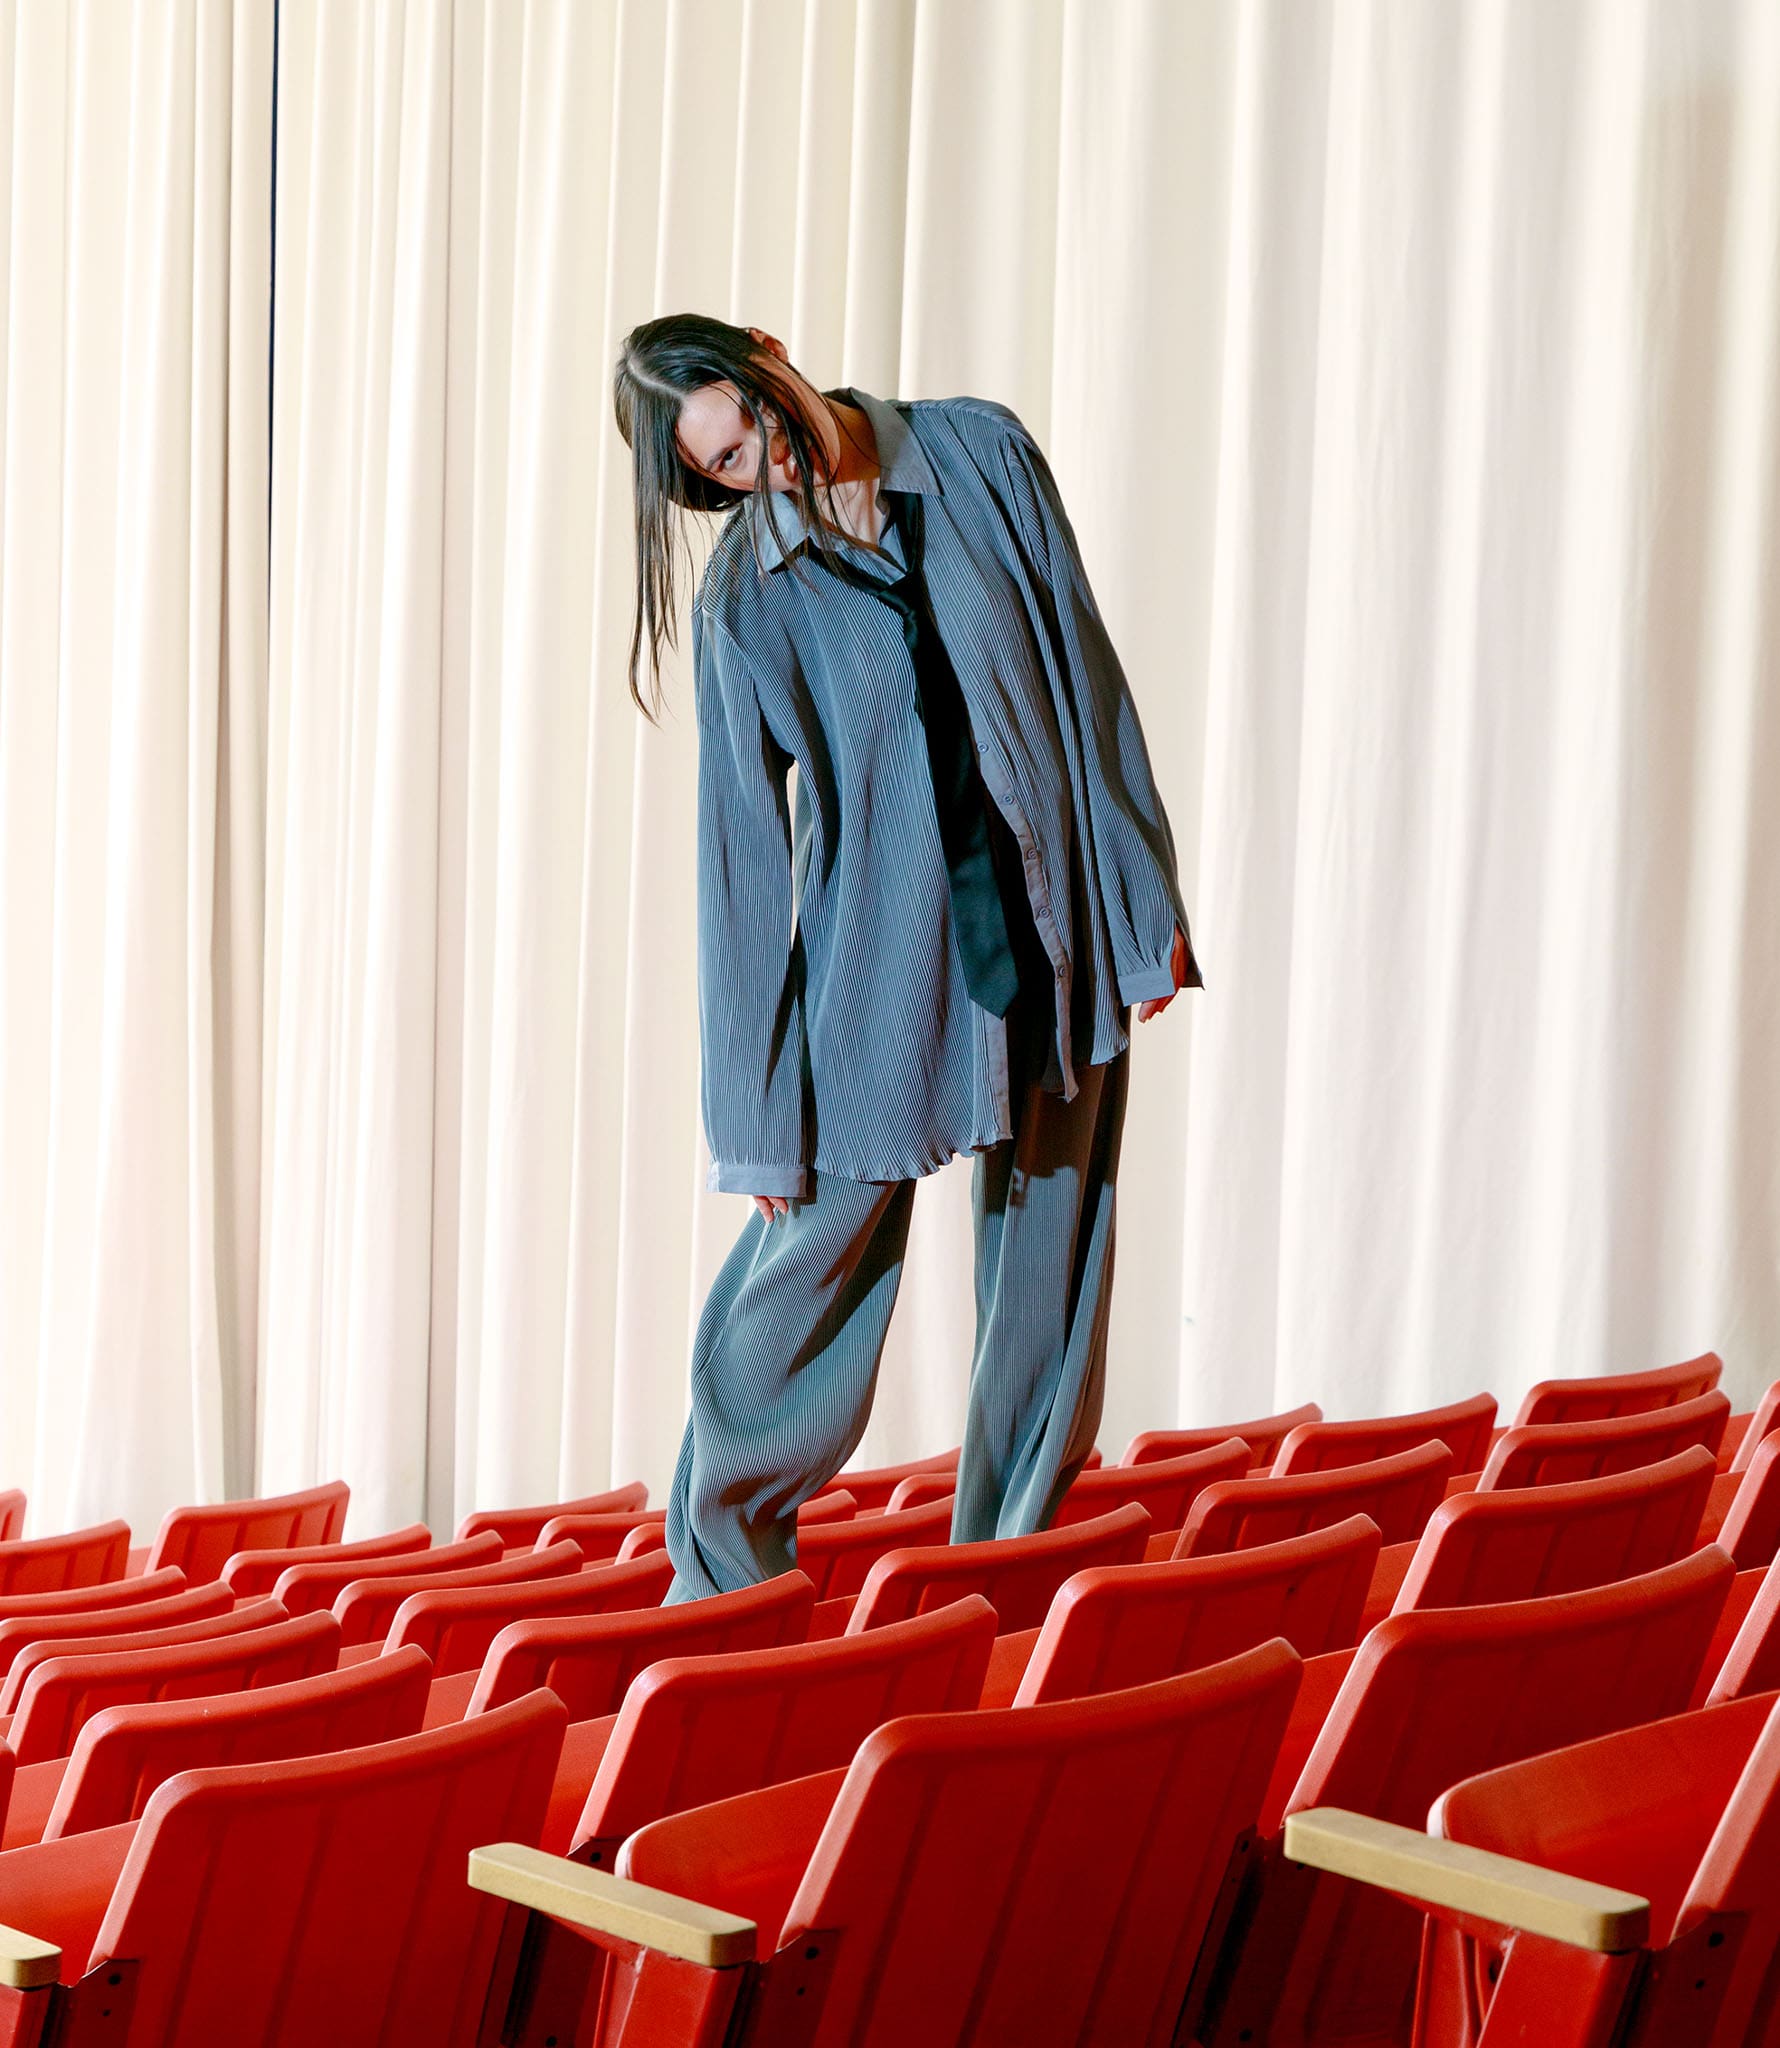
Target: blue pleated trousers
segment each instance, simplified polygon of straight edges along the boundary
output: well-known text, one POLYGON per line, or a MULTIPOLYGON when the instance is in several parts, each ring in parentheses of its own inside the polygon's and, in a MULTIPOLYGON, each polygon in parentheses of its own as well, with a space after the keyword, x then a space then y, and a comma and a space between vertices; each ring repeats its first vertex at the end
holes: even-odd
MULTIPOLYGON (((685 1600, 756 1583, 796 1564, 796 1509, 842 1468, 859 1443, 869 1416, 906 1248, 916 1181, 869 1183, 814 1173, 812 1194, 775 1221, 753 1213, 710 1289, 694 1339, 690 1409, 667 1506, 666 1537, 675 1572, 668 1600, 685 1600)), ((977 1325, 951 1534, 957 1542, 1042 1530, 1093 1447, 1101 1416, 1114 1240, 1115 1180, 1127 1091, 1129 1053, 1081 1071, 1072 1102, 1027 1080, 1014 1088, 1012 1137, 975 1155, 973 1189, 977 1325)))

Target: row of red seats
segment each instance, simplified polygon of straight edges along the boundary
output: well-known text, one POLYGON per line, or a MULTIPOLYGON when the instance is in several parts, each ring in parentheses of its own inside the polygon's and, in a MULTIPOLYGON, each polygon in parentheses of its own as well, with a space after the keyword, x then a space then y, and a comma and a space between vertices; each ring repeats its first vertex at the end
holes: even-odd
MULTIPOLYGON (((1053 2040, 1396 2041, 1415 2012, 1427 2043, 1481 2039, 1502 1957, 1530 1952, 1461 1900, 1446 1948, 1422 1955, 1421 1913, 1354 1880, 1400 1873, 1437 1796, 1476 1825, 1466 1783, 1478 1772, 1713 1702, 1682 1724, 1748 1728, 1780 1661, 1780 1576, 1745 1570, 1710 1536, 1765 1495, 1771 1396, 1732 1450, 1714 1360, 1583 1389, 1597 1416, 1495 1431, 1493 1402, 1356 1426, 1305 1414, 1207 1445, 1175 1432, 1081 1478, 1052 1531, 1013 1543, 949 1546, 945 1498, 903 1506, 935 1473, 850 1474, 800 1515, 799 1571, 749 1592, 662 1609, 669 1568, 642 1491, 471 1518, 448 1546, 417 1530, 341 1545, 344 1490, 204 1511, 179 1564, 144 1556, 134 1577, 99 1534, 0 1545, 0 1709, 7 1741, 0 1919, 32 1934, 0 1937, 0 2039, 236 2040, 623 2042, 1053 2040)), ((1438 1908, 1457 1881, 1445 1864, 1422 1888, 1438 1908)))

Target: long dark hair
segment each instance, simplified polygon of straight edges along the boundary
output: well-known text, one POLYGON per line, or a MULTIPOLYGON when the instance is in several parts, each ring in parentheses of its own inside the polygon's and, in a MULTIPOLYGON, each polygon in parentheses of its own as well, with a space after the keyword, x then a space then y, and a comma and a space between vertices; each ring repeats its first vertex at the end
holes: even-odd
MULTIPOLYGON (((636 603, 629 659, 629 692, 645 715, 655 719, 661 707, 661 645, 677 646, 674 543, 687 544, 681 510, 710 515, 746 504, 750 543, 758 573, 766 573, 760 555, 768 483, 768 427, 762 412, 771 412, 783 430, 798 471, 794 492, 817 553, 835 553, 815 493, 827 459, 802 391, 771 352, 756 341, 748 329, 698 313, 663 316, 635 327, 623 338, 614 377, 614 406, 619 430, 632 453, 636 540, 636 603), (728 488, 685 463, 675 436, 681 405, 694 390, 724 379, 734 385, 759 437, 755 484, 745 491, 728 488), (650 672, 646 691, 639 680, 646 633, 650 672)), ((806 574, 795 554, 788 564, 793 573, 806 574)))

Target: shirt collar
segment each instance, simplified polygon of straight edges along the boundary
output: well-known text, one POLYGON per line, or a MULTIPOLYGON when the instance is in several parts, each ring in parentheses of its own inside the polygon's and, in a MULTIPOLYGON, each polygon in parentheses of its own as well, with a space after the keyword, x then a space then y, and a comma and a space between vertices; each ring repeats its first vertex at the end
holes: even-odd
MULTIPOLYGON (((826 390, 822 396, 837 398, 862 408, 871 423, 882 473, 879 485, 885 490, 940 494, 940 485, 905 414, 891 402, 851 385, 826 390)), ((768 492, 761 542, 761 560, 768 571, 778 568, 786 557, 809 539, 809 526, 792 492, 768 492)))

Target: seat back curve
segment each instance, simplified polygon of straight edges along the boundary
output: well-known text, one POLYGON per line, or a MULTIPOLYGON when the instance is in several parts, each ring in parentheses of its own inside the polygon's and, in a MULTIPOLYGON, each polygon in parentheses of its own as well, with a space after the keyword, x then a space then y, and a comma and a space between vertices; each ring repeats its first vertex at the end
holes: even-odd
POLYGON ((1278 1637, 1305 1659, 1352 1646, 1381 1544, 1377 1525, 1360 1515, 1342 1523, 1266 1546, 1169 1562, 1085 1570, 1068 1579, 1052 1602, 1013 1703, 1027 1705, 1120 1689, 1208 1667, 1278 1637))
POLYGON ((1174 1553, 1178 1558, 1250 1547, 1332 1525, 1356 1514, 1368 1515, 1379 1527, 1384 1544, 1415 1540, 1442 1498, 1453 1467, 1452 1453, 1443 1442, 1432 1442, 1387 1458, 1329 1470, 1279 1477, 1261 1477, 1209 1487, 1194 1504, 1174 1553))
POLYGON ((69 2004, 115 2002, 116 1972, 133 1978, 132 2039, 165 2048, 213 2048, 222 2041, 328 2042, 336 2048, 367 2048, 394 2038, 464 2048, 477 2040, 503 1922, 503 1911, 463 1882, 470 1850, 489 1841, 536 1839, 566 1718, 559 1702, 541 1693, 475 1721, 328 1756, 180 1772, 159 1787, 149 1801, 94 1944, 92 1964, 69 2004))
POLYGON ((465 1715, 476 1715, 544 1686, 563 1700, 574 1722, 616 1713, 632 1680, 647 1666, 666 1657, 720 1655, 803 1642, 808 1634, 815 1592, 802 1572, 790 1572, 735 1592, 667 1606, 578 1617, 533 1619, 510 1623, 499 1632, 484 1660, 465 1715))
POLYGON ((246 1549, 330 1543, 340 1538, 349 1500, 349 1488, 344 1481, 334 1481, 288 1495, 173 1509, 164 1519, 149 1552, 146 1569, 153 1571, 170 1564, 179 1566, 193 1586, 216 1580, 231 1557, 246 1549))
POLYGON ((323 1754, 420 1732, 432 1673, 423 1652, 410 1648, 347 1667, 229 1695, 166 1699, 104 1708, 86 1721, 75 1741, 42 1836, 47 1841, 139 1818, 155 1788, 182 1770, 323 1754))
POLYGON ((1574 1591, 1639 1575, 1685 1556, 1692 1548, 1715 1474, 1712 1452, 1698 1445, 1656 1464, 1567 1484, 1466 1493, 1450 1497, 1433 1513, 1395 1600, 1395 1613, 1430 1607, 1476 1605, 1574 1591))
POLYGON ((1713 1390, 1689 1401, 1627 1415, 1549 1424, 1518 1425, 1504 1433, 1492 1450, 1477 1484, 1480 1492, 1594 1478, 1655 1463, 1699 1444, 1716 1454, 1730 1414, 1728 1397, 1713 1390))

